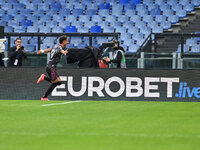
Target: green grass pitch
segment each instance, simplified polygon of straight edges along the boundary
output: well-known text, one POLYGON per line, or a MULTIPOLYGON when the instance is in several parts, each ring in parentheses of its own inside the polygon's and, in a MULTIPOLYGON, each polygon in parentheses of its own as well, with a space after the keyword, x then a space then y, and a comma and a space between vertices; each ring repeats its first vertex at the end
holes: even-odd
POLYGON ((49 104, 62 103, 67 101, 51 101, 47 102, 28 100, 8 100, 0 100, 0 150, 200 150, 200 103, 168 102, 147 102, 125 101, 84 101, 82 102, 45 106, 40 105, 49 104))

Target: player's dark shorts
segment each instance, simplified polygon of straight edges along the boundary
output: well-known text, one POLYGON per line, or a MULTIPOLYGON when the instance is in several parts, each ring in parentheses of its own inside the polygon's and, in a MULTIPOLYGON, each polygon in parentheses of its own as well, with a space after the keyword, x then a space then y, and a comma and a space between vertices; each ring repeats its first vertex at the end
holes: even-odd
POLYGON ((49 77, 52 81, 56 80, 59 76, 58 72, 57 72, 55 67, 46 67, 46 71, 49 77))

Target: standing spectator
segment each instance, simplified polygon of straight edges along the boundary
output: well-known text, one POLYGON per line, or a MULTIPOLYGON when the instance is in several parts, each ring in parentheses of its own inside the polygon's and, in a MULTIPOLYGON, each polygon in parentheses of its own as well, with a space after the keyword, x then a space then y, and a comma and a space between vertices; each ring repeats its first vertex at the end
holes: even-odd
POLYGON ((2 53, 0 53, 0 67, 4 67, 4 63, 2 59, 2 53))
POLYGON ((21 45, 22 42, 21 38, 16 38, 15 42, 15 46, 12 47, 8 50, 9 60, 8 66, 22 66, 22 59, 25 58, 26 58, 26 56, 24 46, 21 45))
POLYGON ((108 57, 105 57, 104 60, 105 61, 108 63, 112 63, 114 64, 114 68, 126 68, 125 52, 124 48, 120 46, 119 45, 119 41, 114 41, 114 43, 115 43, 113 47, 114 51, 113 59, 112 60, 108 57))

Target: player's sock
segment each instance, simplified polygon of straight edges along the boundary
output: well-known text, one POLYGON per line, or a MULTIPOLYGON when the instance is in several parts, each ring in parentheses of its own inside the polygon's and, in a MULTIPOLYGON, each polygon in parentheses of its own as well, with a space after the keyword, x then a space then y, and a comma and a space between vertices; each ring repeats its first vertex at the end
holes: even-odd
POLYGON ((45 76, 44 79, 45 80, 51 83, 51 79, 49 77, 45 76))
POLYGON ((58 82, 56 83, 52 83, 47 90, 44 96, 43 97, 43 98, 47 98, 48 96, 53 90, 57 85, 61 85, 62 82, 58 82))

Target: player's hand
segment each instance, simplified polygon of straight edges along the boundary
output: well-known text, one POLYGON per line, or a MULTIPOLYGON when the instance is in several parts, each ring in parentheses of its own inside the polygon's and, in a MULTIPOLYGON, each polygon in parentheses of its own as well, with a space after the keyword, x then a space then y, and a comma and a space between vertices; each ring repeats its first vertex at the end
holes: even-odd
POLYGON ((102 59, 105 60, 103 61, 110 62, 110 58, 106 57, 102 59))
POLYGON ((38 55, 41 54, 42 54, 41 48, 37 53, 38 55))
POLYGON ((62 52, 64 53, 62 54, 67 55, 68 51, 69 50, 66 50, 62 52))
POLYGON ((19 45, 17 45, 17 47, 16 51, 20 51, 18 50, 22 47, 19 45))

